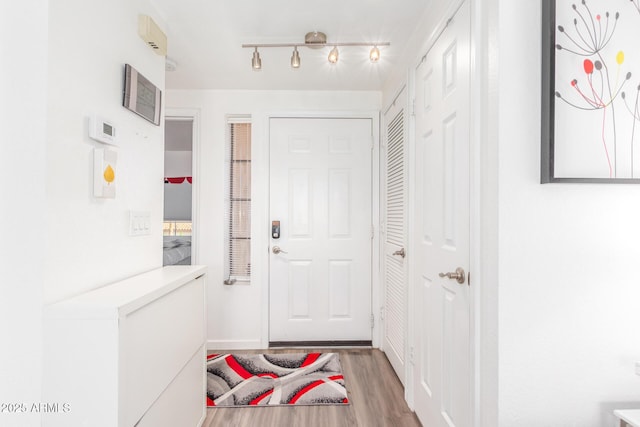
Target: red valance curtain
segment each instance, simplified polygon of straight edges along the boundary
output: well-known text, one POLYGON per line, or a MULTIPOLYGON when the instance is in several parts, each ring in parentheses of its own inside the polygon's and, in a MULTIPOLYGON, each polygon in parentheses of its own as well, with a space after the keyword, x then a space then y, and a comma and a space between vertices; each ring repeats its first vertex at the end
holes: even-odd
POLYGON ((188 183, 192 184, 192 177, 165 177, 164 181, 166 185, 167 183, 176 184, 180 184, 184 182, 187 179, 188 183))

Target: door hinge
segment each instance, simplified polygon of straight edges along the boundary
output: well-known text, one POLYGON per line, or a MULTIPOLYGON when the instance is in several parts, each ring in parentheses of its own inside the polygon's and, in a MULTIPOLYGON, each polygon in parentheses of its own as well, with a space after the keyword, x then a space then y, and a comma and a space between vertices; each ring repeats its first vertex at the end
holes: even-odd
POLYGON ((375 225, 371 224, 371 239, 373 240, 375 235, 375 231, 374 226, 375 225))
POLYGON ((414 348, 412 345, 409 349, 409 360, 410 364, 415 365, 414 354, 414 348))
POLYGON ((371 325, 371 329, 373 329, 375 325, 375 317, 373 313, 371 313, 370 320, 371 325))
POLYGON ((410 105, 410 115, 413 117, 415 117, 415 111, 416 101, 414 97, 410 105))
POLYGON ((385 310, 384 306, 381 306, 380 309, 380 317, 381 321, 383 321, 385 317, 385 310))

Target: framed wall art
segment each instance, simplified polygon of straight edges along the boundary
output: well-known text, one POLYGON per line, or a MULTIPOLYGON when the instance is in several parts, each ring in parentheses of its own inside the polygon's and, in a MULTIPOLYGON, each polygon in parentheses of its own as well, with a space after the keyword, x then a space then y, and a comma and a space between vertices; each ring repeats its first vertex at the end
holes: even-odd
POLYGON ((541 183, 563 182, 640 183, 640 50, 638 46, 640 38, 640 0, 542 0, 542 148, 541 183))
POLYGON ((94 197, 99 198, 115 198, 116 193, 117 173, 117 152, 109 149, 96 149, 94 151, 94 197))

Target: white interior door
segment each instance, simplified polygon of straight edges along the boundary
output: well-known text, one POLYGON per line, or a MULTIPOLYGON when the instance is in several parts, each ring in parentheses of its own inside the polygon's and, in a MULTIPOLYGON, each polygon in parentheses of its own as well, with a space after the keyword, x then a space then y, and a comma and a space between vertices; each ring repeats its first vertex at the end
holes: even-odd
POLYGON ((407 151, 406 89, 404 89, 384 115, 384 123, 386 130, 385 141, 383 145, 385 166, 384 181, 383 216, 383 254, 383 279, 385 294, 383 349, 401 382, 405 383, 405 364, 407 320, 407 268, 405 260, 407 195, 406 163, 407 151))
POLYGON ((270 220, 280 222, 279 236, 272 235, 270 241, 270 342, 327 341, 371 341, 371 290, 372 194, 371 165, 373 141, 372 119, 290 118, 272 118, 270 122, 270 220))
POLYGON ((470 335, 469 246, 469 98, 470 60, 469 35, 470 23, 468 2, 465 2, 428 54, 416 73, 416 147, 415 166, 416 174, 414 221, 416 232, 412 252, 416 266, 414 275, 416 326, 415 331, 414 404, 416 412, 423 425, 434 427, 463 427, 471 425, 470 335), (466 277, 458 283, 454 275, 442 277, 442 273, 454 273, 457 269, 463 269, 466 277))

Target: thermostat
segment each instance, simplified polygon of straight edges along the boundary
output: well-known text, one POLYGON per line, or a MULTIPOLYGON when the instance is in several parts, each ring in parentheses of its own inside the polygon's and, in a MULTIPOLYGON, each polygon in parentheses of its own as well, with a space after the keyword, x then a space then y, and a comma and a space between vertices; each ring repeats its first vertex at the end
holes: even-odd
POLYGON ((117 145, 116 138, 116 130, 114 125, 106 120, 98 116, 93 115, 89 119, 89 137, 102 143, 113 145, 117 145))

